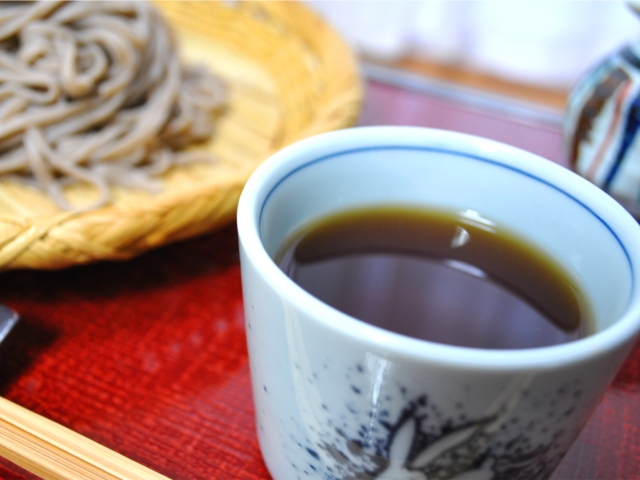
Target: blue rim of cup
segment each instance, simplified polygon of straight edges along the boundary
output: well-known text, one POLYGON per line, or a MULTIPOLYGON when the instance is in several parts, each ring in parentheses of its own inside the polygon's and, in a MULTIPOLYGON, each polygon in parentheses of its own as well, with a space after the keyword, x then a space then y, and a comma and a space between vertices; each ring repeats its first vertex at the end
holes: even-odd
POLYGON ((615 231, 606 220, 581 200, 550 182, 531 173, 516 167, 478 155, 470 154, 450 149, 431 147, 424 147, 401 145, 383 145, 342 150, 316 158, 296 167, 278 180, 264 198, 258 218, 258 229, 261 228, 264 210, 272 194, 287 180, 299 172, 313 165, 346 155, 370 151, 395 150, 403 150, 447 154, 487 163, 515 172, 545 185, 567 197, 586 210, 606 228, 616 240, 624 253, 630 268, 632 277, 632 284, 635 283, 635 274, 629 253, 627 249, 615 231))

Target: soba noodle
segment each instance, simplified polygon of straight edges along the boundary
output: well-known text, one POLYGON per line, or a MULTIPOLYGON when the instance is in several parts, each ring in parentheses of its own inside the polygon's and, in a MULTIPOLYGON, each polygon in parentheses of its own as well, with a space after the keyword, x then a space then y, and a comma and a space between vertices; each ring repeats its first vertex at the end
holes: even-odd
POLYGON ((202 155, 184 150, 188 145, 208 139, 212 134, 215 114, 224 102, 225 90, 221 80, 203 68, 182 67, 169 29, 156 9, 143 1, 81 1, 75 2, 43 1, 39 2, 1 2, 0 7, 0 175, 29 181, 45 191, 60 208, 70 210, 95 208, 110 202, 110 186, 119 185, 156 191, 159 187, 157 176, 178 163, 203 159, 202 155), (63 188, 74 181, 95 185, 100 193, 98 199, 90 205, 71 205, 63 188))

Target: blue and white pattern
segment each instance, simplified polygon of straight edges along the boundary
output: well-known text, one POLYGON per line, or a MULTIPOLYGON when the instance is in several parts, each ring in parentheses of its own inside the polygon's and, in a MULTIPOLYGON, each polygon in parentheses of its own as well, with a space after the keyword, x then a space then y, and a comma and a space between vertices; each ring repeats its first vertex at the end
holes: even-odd
MULTIPOLYGON (((584 415, 574 403, 583 393, 581 382, 577 380, 567 382, 550 394, 538 391, 532 376, 519 378, 502 391, 491 407, 480 416, 472 418, 467 414, 468 406, 461 402, 454 405, 437 405, 429 394, 399 384, 385 391, 366 411, 361 409, 363 396, 367 396, 367 368, 357 364, 346 375, 351 386, 351 398, 342 406, 316 406, 313 415, 314 429, 299 425, 295 434, 285 440, 287 456, 298 479, 312 478, 326 480, 487 480, 504 478, 534 480, 548 478, 562 458, 563 454, 579 432, 579 428, 569 427, 572 417, 584 415)), ((305 377, 310 389, 326 375, 335 376, 327 366, 324 372, 305 377)))
POLYGON ((629 45, 609 56, 597 68, 585 75, 571 93, 569 97, 565 114, 564 132, 569 159, 575 171, 613 195, 628 200, 638 200, 640 196, 640 145, 638 132, 640 127, 640 57, 635 45, 629 45))

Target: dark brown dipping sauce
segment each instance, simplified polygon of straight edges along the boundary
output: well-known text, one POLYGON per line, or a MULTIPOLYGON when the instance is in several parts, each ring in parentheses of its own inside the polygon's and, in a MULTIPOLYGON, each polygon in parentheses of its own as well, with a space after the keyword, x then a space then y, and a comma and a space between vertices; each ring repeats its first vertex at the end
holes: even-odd
POLYGON ((583 295, 562 269, 542 252, 471 212, 456 214, 408 208, 390 208, 386 207, 351 211, 321 219, 296 234, 284 244, 276 259, 281 269, 299 285, 317 298, 353 317, 394 332, 439 343, 485 349, 518 349, 556 345, 582 338, 592 332, 591 310, 583 295))

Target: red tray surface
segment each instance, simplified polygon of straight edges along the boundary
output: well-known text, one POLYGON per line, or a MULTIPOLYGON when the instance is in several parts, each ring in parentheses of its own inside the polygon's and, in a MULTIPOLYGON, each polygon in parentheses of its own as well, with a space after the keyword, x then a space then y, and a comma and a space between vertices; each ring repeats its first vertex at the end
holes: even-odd
MULTIPOLYGON (((0 301, 20 311, 23 320, 0 347, 0 395, 58 422, 173 479, 270 479, 260 456, 255 431, 244 327, 235 224, 212 234, 158 249, 126 262, 107 262, 55 272, 20 271, 0 274, 0 301)), ((635 349, 583 432, 555 474, 553 479, 640 479, 640 347, 635 349)), ((440 127, 482 135, 520 146, 562 163, 561 135, 557 127, 536 125, 414 92, 370 82, 361 124, 401 124, 440 127)), ((35 477, 0 457, 0 479, 29 479, 35 477)))

